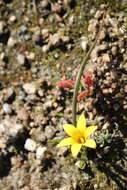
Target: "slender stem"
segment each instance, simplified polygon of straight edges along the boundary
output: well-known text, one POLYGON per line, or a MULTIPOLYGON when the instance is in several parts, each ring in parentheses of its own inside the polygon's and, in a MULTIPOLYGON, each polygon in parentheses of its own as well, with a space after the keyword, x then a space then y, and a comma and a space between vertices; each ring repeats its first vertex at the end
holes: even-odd
POLYGON ((76 80, 74 88, 73 98, 72 109, 73 125, 76 126, 76 120, 77 104, 77 99, 79 88, 81 77, 83 73, 84 69, 88 59, 89 59, 89 57, 97 42, 102 26, 103 25, 101 25, 98 33, 95 40, 92 45, 85 57, 82 61, 80 69, 76 78, 76 80))

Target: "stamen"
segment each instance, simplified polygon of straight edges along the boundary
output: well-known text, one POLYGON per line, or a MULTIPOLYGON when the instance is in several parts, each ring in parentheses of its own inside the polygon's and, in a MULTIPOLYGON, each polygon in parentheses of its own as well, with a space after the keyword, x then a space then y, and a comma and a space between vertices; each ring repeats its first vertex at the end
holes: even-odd
POLYGON ((84 143, 84 138, 82 136, 80 139, 81 143, 84 143))

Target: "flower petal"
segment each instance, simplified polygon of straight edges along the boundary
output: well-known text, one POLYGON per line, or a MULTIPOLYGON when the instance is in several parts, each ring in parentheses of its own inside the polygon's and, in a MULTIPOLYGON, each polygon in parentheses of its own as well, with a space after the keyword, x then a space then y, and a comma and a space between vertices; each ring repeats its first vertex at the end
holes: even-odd
POLYGON ((60 142, 57 146, 58 147, 68 146, 74 144, 75 142, 73 138, 69 137, 67 138, 65 138, 62 140, 60 142))
POLYGON ((78 129, 73 126, 74 125, 68 124, 64 124, 63 126, 64 130, 68 135, 72 137, 76 137, 76 139, 79 135, 80 137, 80 132, 81 131, 77 130, 78 129))
POLYGON ((81 144, 75 143, 77 144, 73 144, 71 147, 71 150, 73 157, 76 157, 80 150, 81 150, 82 144, 81 144))
POLYGON ((86 139, 86 141, 84 145, 91 148, 96 148, 96 142, 92 139, 86 139))
POLYGON ((91 135, 93 133, 94 133, 95 130, 97 130, 97 126, 89 126, 91 127, 87 127, 85 133, 86 138, 87 137, 91 135))
POLYGON ((79 118, 77 122, 77 128, 82 134, 84 137, 84 133, 86 129, 86 120, 84 114, 82 114, 79 118))

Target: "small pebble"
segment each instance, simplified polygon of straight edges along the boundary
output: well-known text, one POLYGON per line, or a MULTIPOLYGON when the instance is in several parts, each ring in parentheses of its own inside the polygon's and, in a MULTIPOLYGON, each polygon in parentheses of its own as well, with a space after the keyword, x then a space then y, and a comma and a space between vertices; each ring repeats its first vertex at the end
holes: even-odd
POLYGON ((127 85, 125 85, 124 88, 124 92, 127 93, 127 85))
POLYGON ((43 28, 41 32, 44 39, 48 37, 49 37, 49 30, 46 28, 44 28, 44 30, 43 28))
POLYGON ((81 46, 84 51, 86 51, 88 43, 88 41, 86 37, 83 37, 81 41, 81 46))
POLYGON ((23 86, 23 88, 27 94, 35 94, 36 92, 36 88, 35 84, 31 83, 25 83, 23 86))
POLYGON ((63 0, 64 5, 67 6, 73 1, 71 0, 63 0))
POLYGON ((10 22, 13 23, 16 21, 16 16, 15 15, 11 15, 9 19, 10 22))
POLYGON ((41 97, 45 96, 44 95, 44 91, 41 89, 38 90, 38 95, 41 97))
POLYGON ((42 48, 42 52, 46 53, 49 49, 50 48, 49 45, 44 45, 42 48))
POLYGON ((47 100, 43 105, 45 111, 47 108, 53 107, 52 106, 52 101, 51 100, 47 100))
POLYGON ((26 34, 27 30, 27 27, 24 25, 23 24, 20 28, 20 34, 22 35, 26 34))
POLYGON ((3 61, 5 57, 5 52, 1 52, 3 53, 0 53, 0 60, 2 60, 3 61))
POLYGON ((42 26, 44 22, 44 20, 45 19, 41 18, 39 20, 39 25, 42 26))
POLYGON ((35 53, 33 52, 29 52, 26 56, 27 59, 30 60, 34 60, 35 58, 35 53))
POLYGON ((104 62, 110 62, 110 59, 109 54, 103 54, 102 59, 104 62))
POLYGON ((61 5, 57 3, 53 3, 55 4, 52 4, 51 9, 54 13, 55 12, 60 13, 62 9, 61 5))
POLYGON ((57 33, 56 33, 52 35, 50 35, 49 42, 50 40, 50 45, 53 46, 55 46, 59 44, 61 40, 61 36, 57 33))
POLYGON ((44 154, 47 149, 46 147, 41 147, 41 146, 37 148, 36 153, 36 158, 38 159, 42 159, 44 155, 44 154))
POLYGON ((45 129, 45 135, 47 138, 48 139, 52 139, 55 133, 54 127, 53 129, 52 127, 47 125, 45 129))
POLYGON ((97 31, 96 27, 98 23, 98 21, 94 19, 91 19, 89 23, 88 30, 89 32, 93 33, 94 31, 94 35, 95 35, 97 31))
POLYGON ((117 47, 115 46, 113 46, 111 50, 112 54, 115 56, 117 53, 117 47))
POLYGON ((102 16, 102 12, 99 10, 98 10, 95 15, 94 18, 98 19, 102 16))
POLYGON ((36 146, 37 146, 35 141, 29 138, 28 138, 25 143, 24 148, 29 151, 34 152, 36 150, 36 146))
POLYGON ((22 120, 27 121, 29 117, 29 115, 26 109, 24 108, 22 108, 22 109, 18 111, 17 117, 22 120))
POLYGON ((46 8, 47 7, 49 3, 48 0, 45 0, 41 1, 41 6, 42 8, 46 8))
POLYGON ((22 54, 18 54, 17 59, 19 65, 24 65, 25 63, 25 56, 22 54))
POLYGON ((14 135, 12 136, 14 136, 23 131, 23 125, 21 124, 16 123, 16 125, 15 123, 11 129, 10 127, 10 133, 14 135))
POLYGON ((16 45, 16 40, 12 37, 9 38, 7 43, 8 47, 14 47, 15 43, 16 45))
POLYGON ((105 36, 106 38, 106 34, 105 30, 103 30, 100 32, 99 39, 100 40, 104 40, 105 36))
POLYGON ((3 108, 4 112, 8 114, 12 112, 11 107, 9 104, 5 103, 4 105, 3 103, 3 108))

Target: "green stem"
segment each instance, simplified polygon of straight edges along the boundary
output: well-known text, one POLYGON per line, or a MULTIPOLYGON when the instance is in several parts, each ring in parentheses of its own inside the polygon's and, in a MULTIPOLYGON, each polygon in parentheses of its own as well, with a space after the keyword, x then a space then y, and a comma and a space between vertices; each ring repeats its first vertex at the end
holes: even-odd
POLYGON ((83 73, 84 69, 88 59, 89 59, 89 57, 97 42, 102 26, 101 24, 98 34, 99 35, 97 35, 95 40, 88 52, 82 62, 81 65, 80 69, 76 78, 76 80, 74 88, 73 98, 72 109, 73 125, 76 126, 76 120, 77 104, 77 99, 79 88, 81 77, 83 73))

